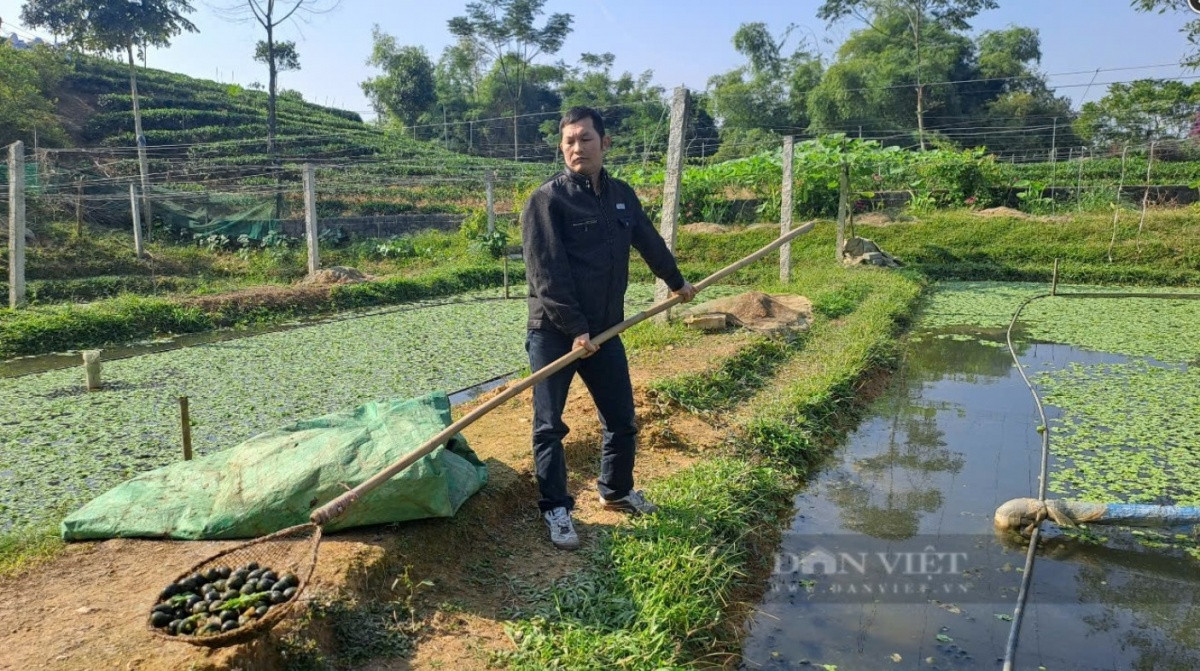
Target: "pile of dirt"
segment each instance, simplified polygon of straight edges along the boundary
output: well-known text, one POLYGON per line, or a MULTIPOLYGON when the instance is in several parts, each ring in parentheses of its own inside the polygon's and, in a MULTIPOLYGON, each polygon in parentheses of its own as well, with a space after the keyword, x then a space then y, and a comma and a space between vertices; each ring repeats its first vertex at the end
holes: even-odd
POLYGON ((365 282, 370 279, 363 273, 353 267, 334 266, 323 268, 314 273, 307 276, 300 281, 300 285, 320 285, 349 284, 365 282))
POLYGON ((988 217, 993 217, 1012 218, 1024 220, 1032 219, 1031 215, 1016 209, 1004 206, 987 208, 974 211, 975 216, 988 217))
POLYGON ((226 293, 191 297, 180 301, 183 306, 197 308, 216 317, 219 325, 236 322, 238 317, 265 309, 273 311, 291 310, 295 311, 327 309, 330 291, 328 286, 313 285, 288 287, 268 286, 255 287, 226 293))
POLYGON ((807 297, 785 294, 770 295, 756 291, 751 291, 742 294, 706 302, 682 313, 685 323, 695 324, 700 328, 712 328, 714 324, 721 325, 720 316, 724 317, 723 326, 739 326, 753 331, 770 332, 784 329, 793 330, 806 330, 810 326, 812 318, 812 303, 807 297), (719 317, 714 321, 713 316, 719 317))
POLYGON ((694 234, 711 234, 726 233, 732 230, 728 227, 713 223, 700 222, 685 225, 680 227, 681 231, 694 234))
POLYGON ((853 221, 854 225, 862 225, 872 227, 886 227, 901 222, 913 221, 912 217, 897 212, 881 211, 870 212, 854 216, 853 221))

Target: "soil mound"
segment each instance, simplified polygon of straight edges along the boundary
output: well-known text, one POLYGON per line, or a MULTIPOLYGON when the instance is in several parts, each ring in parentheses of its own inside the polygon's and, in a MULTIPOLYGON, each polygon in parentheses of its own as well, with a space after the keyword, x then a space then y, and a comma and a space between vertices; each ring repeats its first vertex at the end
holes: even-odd
POLYGON ((975 211, 974 215, 984 217, 1001 217, 1014 218, 1024 220, 1030 219, 1031 215, 1016 209, 1004 206, 988 208, 975 211))
POLYGON ((902 222, 913 221, 912 217, 903 214, 885 211, 876 211, 853 216, 853 223, 856 225, 862 225, 872 227, 885 227, 902 222))
POLYGON ((731 231, 728 227, 713 223, 704 223, 703 222, 685 225, 680 227, 682 231, 690 233, 710 234, 725 233, 731 231))
POLYGON ((711 329, 715 327, 739 326, 750 330, 768 332, 785 329, 792 330, 806 330, 812 322, 812 305, 809 299, 802 296, 783 294, 769 295, 755 290, 738 295, 706 302, 683 312, 684 323, 694 324, 701 328, 711 329))
MULTIPOLYGON (((226 317, 228 321, 236 321, 236 316, 261 309, 276 310, 288 308, 299 310, 307 308, 318 309, 325 305, 328 301, 330 293, 328 287, 315 285, 290 287, 268 286, 255 287, 226 293, 191 297, 180 302, 183 306, 197 308, 205 312, 218 314, 226 317)), ((224 326, 224 321, 218 320, 224 326)))
POLYGON ((320 285, 347 284, 364 282, 368 280, 367 276, 355 268, 339 266, 320 269, 315 273, 307 276, 300 281, 300 285, 320 285))

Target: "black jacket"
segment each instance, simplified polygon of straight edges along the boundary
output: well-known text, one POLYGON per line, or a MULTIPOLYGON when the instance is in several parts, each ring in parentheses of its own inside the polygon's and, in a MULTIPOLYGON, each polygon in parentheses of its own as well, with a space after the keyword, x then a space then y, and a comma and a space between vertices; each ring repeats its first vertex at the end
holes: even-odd
POLYGON ((624 320, 624 296, 628 282, 630 247, 636 248, 656 276, 664 280, 672 291, 680 289, 684 281, 673 256, 645 213, 633 189, 626 183, 601 173, 602 188, 599 196, 594 192, 589 177, 565 170, 536 189, 526 204, 521 218, 524 254, 529 292, 529 329, 553 328, 573 338, 586 333, 594 335, 624 320))

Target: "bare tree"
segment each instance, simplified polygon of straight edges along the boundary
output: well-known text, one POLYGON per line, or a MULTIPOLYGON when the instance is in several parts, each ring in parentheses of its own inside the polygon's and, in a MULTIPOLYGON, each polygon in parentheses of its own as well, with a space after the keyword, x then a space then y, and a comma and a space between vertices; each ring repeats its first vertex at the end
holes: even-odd
MULTIPOLYGON (((293 41, 276 41, 276 30, 289 21, 305 21, 312 16, 331 12, 340 4, 339 0, 257 0, 242 0, 218 11, 235 21, 254 21, 265 30, 266 39, 256 44, 254 58, 268 65, 268 123, 267 150, 277 168, 279 163, 276 148, 277 124, 277 83, 279 71, 299 70, 299 57, 293 41)), ((277 194, 275 217, 279 218, 282 207, 282 194, 277 194)))

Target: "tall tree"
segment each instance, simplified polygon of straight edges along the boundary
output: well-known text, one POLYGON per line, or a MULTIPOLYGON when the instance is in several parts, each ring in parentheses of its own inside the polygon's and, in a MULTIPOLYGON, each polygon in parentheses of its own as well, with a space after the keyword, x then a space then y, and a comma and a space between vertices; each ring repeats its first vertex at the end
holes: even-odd
POLYGON ((362 89, 371 101, 377 113, 389 115, 407 125, 414 125, 419 117, 437 100, 433 65, 423 47, 398 45, 394 37, 385 33, 376 24, 372 31, 373 48, 367 64, 381 69, 384 73, 361 83, 362 89))
MULTIPOLYGON (((907 139, 896 130, 918 126, 918 145, 923 145, 927 122, 923 115, 936 109, 939 116, 963 116, 964 107, 960 87, 945 85, 926 88, 920 108, 915 105, 917 89, 911 84, 917 79, 916 60, 908 20, 902 14, 894 13, 876 17, 873 26, 854 31, 838 50, 836 59, 826 70, 819 85, 810 92, 807 100, 813 131, 818 132, 853 132, 859 128, 869 134, 893 138, 899 144, 907 139)), ((964 35, 937 23, 923 27, 922 81, 948 81, 972 79, 977 75, 971 66, 974 55, 973 43, 964 35)))
POLYGON ((1125 142, 1141 144, 1164 139, 1183 139, 1191 133, 1197 110, 1200 106, 1200 82, 1189 84, 1174 80, 1145 79, 1127 83, 1112 84, 1104 97, 1097 101, 1085 103, 1075 124, 1078 134, 1097 148, 1103 148, 1107 145, 1125 142))
POLYGON ((1200 18, 1188 8, 1189 3, 1183 0, 1132 0, 1131 5, 1140 12, 1155 12, 1161 14, 1171 12, 1190 17, 1183 25, 1180 30, 1184 34, 1191 49, 1183 58, 1181 62, 1185 66, 1193 69, 1200 68, 1200 18))
POLYGON ((281 186, 280 163, 276 146, 277 126, 278 74, 282 71, 299 69, 299 58, 294 41, 277 41, 276 30, 288 22, 331 11, 339 4, 340 0, 256 0, 239 0, 219 11, 237 20, 252 20, 261 26, 265 32, 266 39, 256 42, 254 58, 268 66, 267 152, 275 168, 277 185, 275 199, 274 218, 281 219, 284 201, 281 186))
MULTIPOLYGON (((580 55, 579 66, 566 68, 566 76, 560 88, 563 108, 584 105, 596 108, 604 115, 607 132, 612 136, 613 146, 609 157, 618 161, 639 158, 645 163, 664 146, 667 138, 669 109, 664 103, 665 89, 652 83, 653 72, 649 70, 637 75, 627 72, 613 76, 615 57, 612 53, 585 53, 580 55)), ((557 118, 546 122, 545 137, 551 146, 557 146, 558 129, 557 118)))
POLYGON ((708 100, 710 112, 721 120, 721 136, 726 146, 719 158, 736 158, 778 144, 777 132, 786 132, 807 127, 809 122, 805 101, 808 93, 820 80, 822 67, 819 59, 807 51, 803 42, 789 55, 783 50, 794 26, 789 26, 776 38, 764 23, 747 23, 740 26, 733 36, 733 46, 748 60, 745 65, 712 77, 708 80, 708 100))
POLYGON ((952 30, 965 30, 969 28, 969 20, 984 10, 998 7, 997 0, 825 0, 818 10, 818 17, 832 23, 853 15, 875 29, 877 21, 882 16, 898 14, 906 20, 914 49, 916 76, 915 84, 916 100, 916 117, 921 148, 925 149, 925 132, 923 58, 922 52, 929 23, 935 23, 952 30))
POLYGON ((514 159, 520 158, 518 119, 521 113, 522 90, 526 82, 530 67, 539 55, 557 53, 571 30, 572 15, 563 13, 551 14, 541 28, 535 27, 534 22, 542 13, 546 0, 480 0, 466 4, 466 15, 452 18, 448 23, 449 30, 455 36, 472 42, 492 59, 499 68, 499 73, 512 104, 513 116, 513 145, 514 159))
POLYGON ((167 47, 172 38, 184 32, 196 32, 196 27, 184 16, 194 10, 188 0, 143 0, 136 2, 125 0, 27 0, 21 11, 22 22, 31 27, 39 27, 66 38, 67 42, 80 48, 104 53, 124 51, 127 57, 141 180, 143 204, 142 211, 147 233, 152 220, 145 138, 142 129, 134 55, 135 50, 144 57, 147 47, 167 47))
POLYGON ((977 40, 977 75, 970 78, 976 80, 958 85, 968 113, 979 121, 976 125, 995 132, 985 142, 989 149, 997 151, 1026 151, 1077 145, 1078 139, 1070 125, 1075 116, 1068 98, 1056 96, 1049 86, 1044 75, 1035 68, 1041 59, 1040 38, 1037 30, 1027 27, 1013 26, 1002 30, 984 31, 977 40))

